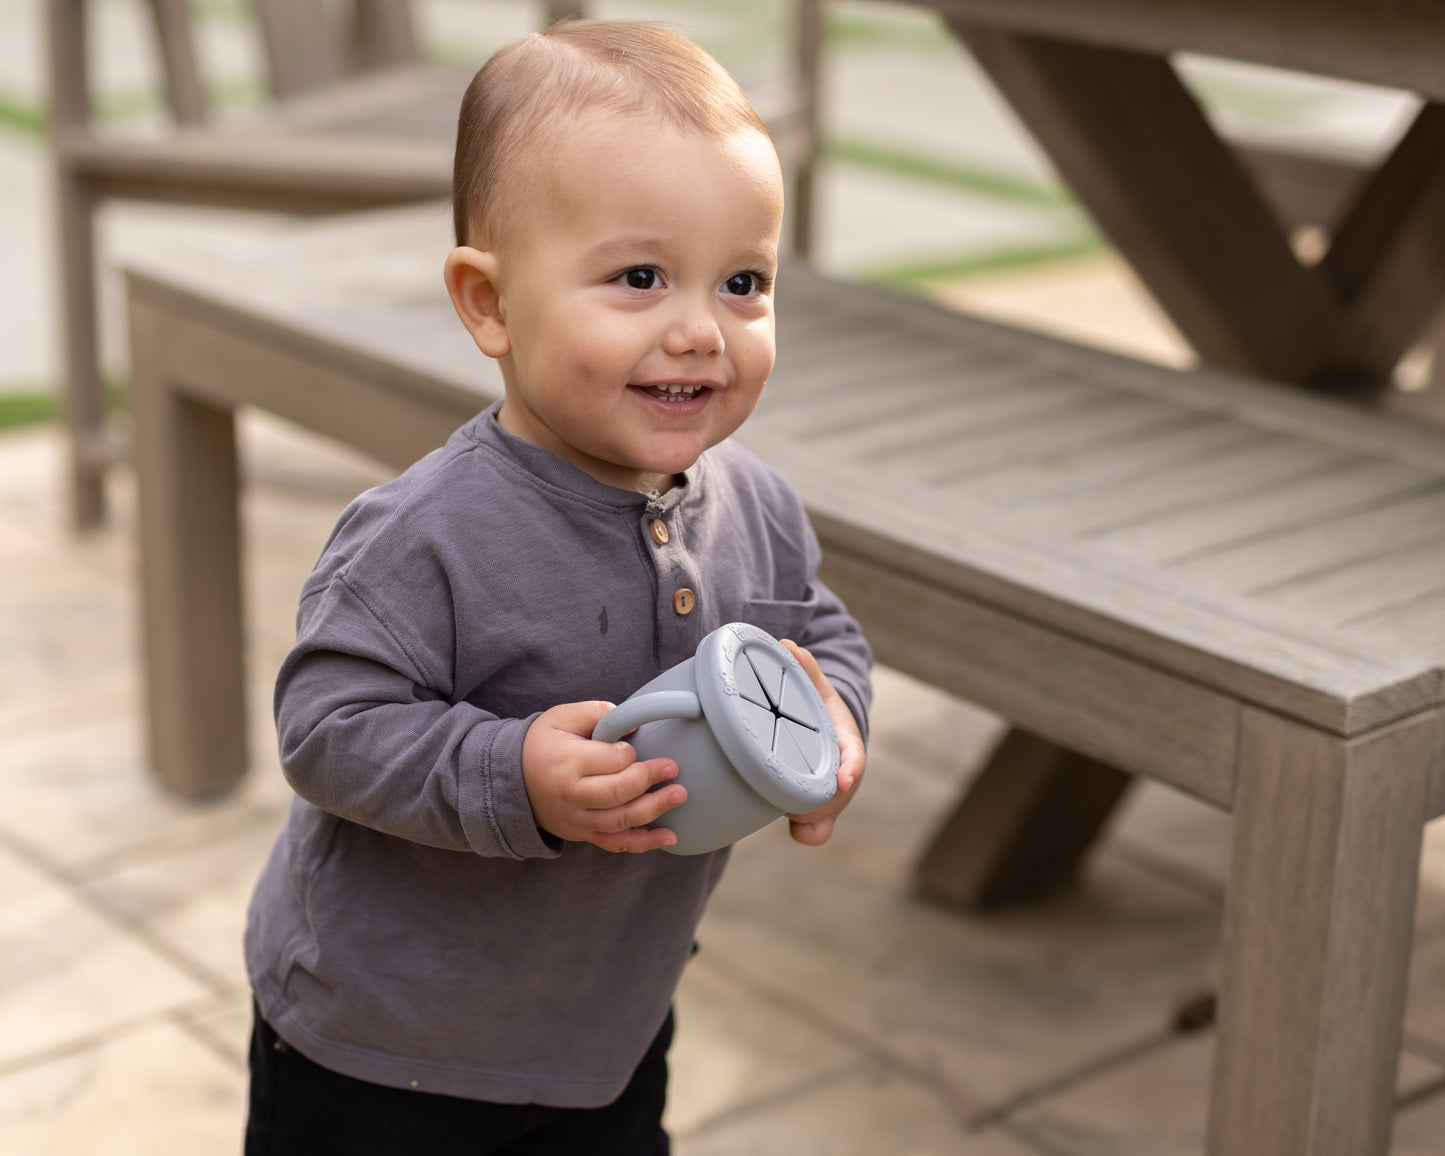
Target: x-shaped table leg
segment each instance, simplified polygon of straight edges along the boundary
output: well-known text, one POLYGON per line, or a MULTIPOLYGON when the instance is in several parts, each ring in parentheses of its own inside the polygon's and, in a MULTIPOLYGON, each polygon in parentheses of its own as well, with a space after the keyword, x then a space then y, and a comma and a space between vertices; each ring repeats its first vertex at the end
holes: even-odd
POLYGON ((1331 249, 1315 267, 1300 264, 1281 225, 1233 150, 1217 133, 1166 57, 954 23, 953 27, 1114 245, 1125 256, 1206 364, 1335 392, 1356 393, 1378 387, 1426 325, 1445 293, 1445 107, 1427 103, 1394 151, 1366 181, 1335 228, 1331 249))

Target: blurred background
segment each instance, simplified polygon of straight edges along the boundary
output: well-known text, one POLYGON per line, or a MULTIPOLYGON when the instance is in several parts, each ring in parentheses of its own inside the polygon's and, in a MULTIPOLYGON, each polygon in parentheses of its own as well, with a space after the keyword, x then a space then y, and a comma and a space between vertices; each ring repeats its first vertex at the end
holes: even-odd
MULTIPOLYGON (((826 37, 821 70, 823 131, 816 260, 827 270, 937 296, 943 301, 1171 362, 1188 360, 1188 349, 1104 243, 957 43, 931 14, 897 4, 843 2, 826 4, 826 37)), ((9 395, 6 412, 43 414, 54 385, 57 348, 45 136, 45 62, 40 0, 0 0, 0 216, 6 308, 0 311, 0 390, 9 395)), ((1228 62, 1192 59, 1182 65, 1187 79, 1218 122, 1251 137, 1348 155, 1375 156, 1403 129, 1417 102, 1404 94, 1228 62)), ((741 76, 750 77, 790 67, 789 5, 775 0, 641 0, 594 4, 597 15, 662 19, 678 25, 741 76)), ((119 129, 143 132, 162 115, 163 99, 148 17, 137 0, 92 0, 98 114, 119 129)), ((225 115, 241 118, 265 101, 264 67, 245 0, 193 0, 208 94, 225 115)), ((541 5, 515 0, 418 0, 423 48, 434 59, 457 64, 483 60, 491 50, 535 26, 541 5)), ((128 206, 107 211, 106 241, 112 252, 144 242, 150 229, 181 229, 185 216, 224 227, 235 215, 128 206)), ((107 366, 118 379, 124 369, 114 276, 108 296, 107 366)))
MULTIPOLYGON (((111 474, 109 524, 81 538, 67 529, 56 394, 59 340, 53 198, 47 150, 44 8, 40 0, 0 0, 0 1151, 10 1156, 161 1156, 239 1151, 249 1004, 238 949, 247 895, 287 805, 266 710, 270 679, 289 642, 296 590, 346 499, 387 474, 357 455, 260 416, 245 422, 247 600, 255 767, 239 792, 208 804, 181 803, 154 785, 140 747, 134 629, 133 493, 124 470, 111 474)), ((870 785, 824 852, 804 858, 774 829, 743 844, 701 934, 704 949, 683 984, 670 1121, 682 1156, 924 1156, 1170 1156, 1201 1151, 1211 1031, 1177 1016, 1212 980, 1230 828, 1222 815, 1157 786, 1138 788, 1090 865, 1086 887, 988 920, 966 920, 913 899, 908 872, 928 833, 918 816, 940 814, 1001 733, 1002 720, 885 669, 879 671, 870 785), (809 999, 769 978, 773 966, 813 977, 809 999)), ((828 271, 1168 364, 1189 365, 1192 352, 1086 218, 957 43, 935 19, 903 4, 836 1, 825 5, 815 261, 828 271)), ((1184 59, 1182 71, 1215 120, 1251 138, 1369 159, 1390 146, 1417 106, 1399 93, 1204 59, 1184 59)), ((1438 1153, 1445 1112, 1445 847, 1428 831, 1415 966, 1394 1153, 1438 1153)), ((111 391, 121 393, 127 375, 119 261, 152 245, 190 245, 198 262, 222 236, 278 227, 263 214, 112 204, 101 217, 103 366, 111 391)), ((592 0, 590 14, 671 21, 744 78, 790 69, 790 5, 772 0, 592 0)), ((140 0, 91 0, 98 114, 117 132, 147 134, 161 121, 163 99, 147 16, 140 0)), ((193 0, 209 94, 227 118, 244 119, 264 104, 264 69, 245 0, 193 0)), ((442 62, 471 63, 537 26, 541 5, 520 0, 416 0, 426 54, 442 62)), ((1420 392, 1434 371, 1423 351, 1397 371, 1400 390, 1420 392)), ((1320 241, 1304 230, 1293 241, 1307 255, 1320 241)))

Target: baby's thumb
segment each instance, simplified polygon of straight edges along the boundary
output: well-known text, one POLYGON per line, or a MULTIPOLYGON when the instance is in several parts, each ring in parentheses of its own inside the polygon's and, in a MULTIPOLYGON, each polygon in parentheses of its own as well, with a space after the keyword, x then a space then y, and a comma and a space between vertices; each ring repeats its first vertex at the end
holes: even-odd
POLYGON ((598 722, 613 708, 614 703, 598 700, 561 704, 548 712, 555 728, 587 739, 591 738, 598 722))

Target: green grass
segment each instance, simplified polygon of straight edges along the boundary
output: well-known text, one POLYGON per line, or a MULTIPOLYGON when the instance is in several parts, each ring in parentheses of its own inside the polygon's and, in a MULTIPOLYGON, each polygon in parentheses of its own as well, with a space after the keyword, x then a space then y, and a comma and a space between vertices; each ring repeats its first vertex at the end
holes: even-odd
MULTIPOLYGON (((56 389, 37 385, 33 386, 16 385, 15 387, 0 387, 0 431, 59 420, 61 416, 59 393, 56 389)), ((119 412, 125 408, 126 386, 122 381, 109 378, 104 386, 106 410, 112 413, 119 412)))
POLYGON ((53 393, 34 391, 0 393, 0 431, 52 421, 58 417, 58 403, 53 393))
POLYGON ((1048 208, 1066 208, 1073 205, 1073 198, 1061 186, 1045 184, 1002 171, 859 139, 835 137, 825 140, 822 149, 823 158, 836 162, 889 173, 901 177, 929 182, 942 187, 1002 200, 1048 208))
MULTIPOLYGON (((164 113, 165 107, 163 93, 159 88, 140 88, 115 91, 101 95, 96 102, 96 117, 104 123, 119 123, 164 113)), ((31 139, 42 139, 47 129, 45 107, 12 93, 0 90, 0 131, 31 139)), ((207 103, 211 108, 233 110, 258 106, 268 97, 261 81, 248 78, 239 78, 210 86, 207 91, 207 103)))
POLYGON ((45 119, 43 111, 40 107, 17 94, 0 89, 0 130, 21 136, 37 138, 43 135, 45 130, 45 119))
POLYGON ((193 12, 193 16, 225 23, 248 25, 252 19, 253 0, 188 0, 188 4, 193 12))
POLYGON ((1098 234, 1082 233, 1076 237, 1028 245, 1021 245, 864 271, 860 277, 865 282, 894 290, 919 293, 926 282, 956 279, 1101 254, 1109 248, 1098 234))
POLYGON ((1183 75, 1187 86, 1201 104, 1213 112, 1239 115, 1247 118, 1287 123, 1298 122, 1318 112, 1328 104, 1330 98, 1312 90, 1288 90, 1276 85, 1251 83, 1249 78, 1194 69, 1183 75))

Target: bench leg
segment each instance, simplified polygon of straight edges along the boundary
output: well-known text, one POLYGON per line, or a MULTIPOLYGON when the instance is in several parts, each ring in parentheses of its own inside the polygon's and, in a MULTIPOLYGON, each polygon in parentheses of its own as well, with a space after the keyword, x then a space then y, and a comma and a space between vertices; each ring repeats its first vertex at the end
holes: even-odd
POLYGON ((1011 730, 938 832, 916 869, 915 886, 920 893, 954 907, 973 909, 1000 906, 1038 897, 1073 881, 1084 857, 1132 780, 1130 774, 1057 746, 1027 732, 1011 730))
POLYGON ((105 404, 99 353, 94 212, 94 202, 84 182, 57 166, 56 191, 56 223, 59 240, 60 325, 62 333, 62 363, 64 376, 63 414, 69 441, 69 495, 71 524, 77 530, 93 530, 105 522, 104 476, 111 456, 105 433, 105 404))
POLYGON ((164 335, 144 306, 132 306, 132 408, 140 529, 141 601, 147 719, 151 762, 162 783, 188 798, 209 796, 236 784, 246 767, 237 465, 233 414, 177 392, 164 368, 164 335))
POLYGON ((1231 867, 1224 920, 1217 1047, 1208 1146, 1210 1156, 1384 1156, 1388 1149, 1412 936, 1433 716, 1422 716, 1349 741, 1249 707, 1242 718, 1231 867))

